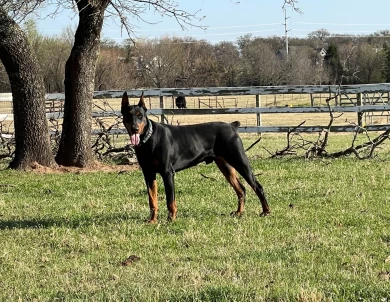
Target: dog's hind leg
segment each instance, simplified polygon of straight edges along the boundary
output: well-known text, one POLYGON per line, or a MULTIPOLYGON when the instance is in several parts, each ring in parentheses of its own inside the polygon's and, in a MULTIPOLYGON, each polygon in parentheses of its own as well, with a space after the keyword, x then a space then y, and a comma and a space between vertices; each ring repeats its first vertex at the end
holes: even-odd
POLYGON ((250 166, 249 161, 245 154, 239 159, 241 160, 235 160, 233 164, 232 162, 233 167, 235 167, 239 174, 244 178, 254 191, 258 197, 261 203, 262 207, 262 211, 261 216, 265 216, 270 214, 270 209, 262 186, 256 179, 254 175, 250 166))
POLYGON ((262 186, 256 179, 253 173, 248 159, 242 146, 242 142, 231 142, 229 148, 230 146, 229 152, 225 153, 224 157, 228 164, 229 164, 236 169, 238 173, 242 176, 254 191, 258 197, 261 203, 262 209, 262 216, 270 215, 270 209, 262 186))
MULTIPOLYGON (((265 216, 270 215, 271 212, 266 198, 265 195, 262 185, 255 179, 255 185, 256 186, 252 187, 256 194, 259 198, 261 203, 263 212, 262 211, 261 216, 265 216)), ((254 175, 253 178, 255 178, 254 175)))
POLYGON ((221 157, 217 157, 216 159, 215 157, 215 162, 220 170, 222 172, 226 179, 236 192, 238 199, 238 206, 237 211, 231 212, 233 213, 230 214, 239 216, 244 212, 245 200, 245 188, 237 177, 236 170, 230 165, 222 158, 221 157))

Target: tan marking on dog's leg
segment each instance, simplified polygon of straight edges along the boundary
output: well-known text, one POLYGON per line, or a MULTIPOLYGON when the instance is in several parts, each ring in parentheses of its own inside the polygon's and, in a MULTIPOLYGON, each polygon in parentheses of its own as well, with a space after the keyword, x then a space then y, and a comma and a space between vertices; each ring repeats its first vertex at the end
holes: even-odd
POLYGON ((242 185, 237 177, 237 174, 235 169, 231 166, 222 158, 216 158, 215 161, 217 165, 225 177, 226 179, 236 192, 238 199, 238 206, 237 211, 231 213, 232 215, 236 215, 239 216, 244 212, 245 200, 245 192, 242 185))
POLYGON ((167 203, 169 213, 168 216, 168 220, 173 221, 176 219, 177 208, 176 201, 177 200, 173 200, 173 202, 169 203, 168 205, 167 203))
POLYGON ((154 223, 157 222, 158 205, 157 190, 157 181, 155 180, 154 179, 150 186, 148 186, 149 205, 150 207, 150 218, 148 222, 150 223, 154 223))
POLYGON ((259 198, 261 203, 263 212, 259 215, 262 216, 266 216, 271 214, 271 212, 268 204, 262 187, 258 181, 256 179, 255 182, 255 186, 251 187, 259 198))

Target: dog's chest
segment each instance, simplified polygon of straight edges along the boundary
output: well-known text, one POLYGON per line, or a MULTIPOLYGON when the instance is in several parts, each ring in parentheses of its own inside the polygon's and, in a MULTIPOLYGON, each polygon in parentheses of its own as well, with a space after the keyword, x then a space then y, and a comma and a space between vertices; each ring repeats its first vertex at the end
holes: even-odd
POLYGON ((144 167, 152 167, 156 170, 158 170, 161 165, 161 161, 157 155, 151 152, 144 152, 146 151, 141 152, 137 152, 138 150, 136 152, 137 159, 140 165, 144 167))

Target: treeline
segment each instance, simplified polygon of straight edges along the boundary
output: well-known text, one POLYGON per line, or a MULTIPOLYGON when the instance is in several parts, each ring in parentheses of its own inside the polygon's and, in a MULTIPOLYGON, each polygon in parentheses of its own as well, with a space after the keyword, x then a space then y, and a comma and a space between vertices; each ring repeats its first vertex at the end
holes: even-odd
MULTIPOLYGON (((390 46, 386 41, 390 33, 387 29, 368 36, 332 36, 325 28, 309 34, 307 38, 289 38, 289 49, 287 54, 284 37, 255 38, 249 34, 238 38, 236 42, 229 41, 212 44, 204 40, 198 40, 190 37, 186 38, 169 37, 153 40, 140 40, 135 43, 126 43, 120 44, 110 40, 102 40, 95 78, 95 90, 164 87, 213 87, 217 86, 224 87, 266 85, 366 84, 371 83, 390 82, 390 46)), ((45 36, 38 32, 34 21, 27 21, 24 28, 39 60, 47 92, 64 92, 65 63, 73 45, 74 33, 67 28, 60 36, 51 37, 45 36)), ((0 65, 0 92, 10 92, 8 77, 3 67, 0 65)))

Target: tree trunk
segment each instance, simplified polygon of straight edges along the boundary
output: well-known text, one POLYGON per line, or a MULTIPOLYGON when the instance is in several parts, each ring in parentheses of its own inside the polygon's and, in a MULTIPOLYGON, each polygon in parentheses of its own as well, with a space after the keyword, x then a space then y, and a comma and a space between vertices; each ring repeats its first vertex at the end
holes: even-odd
POLYGON ((62 165, 69 166, 87 167, 93 160, 91 145, 92 115, 92 101, 93 97, 95 72, 97 59, 100 49, 100 34, 102 29, 104 17, 104 13, 109 1, 92 1, 82 0, 77 2, 79 13, 79 23, 76 32, 74 45, 65 67, 65 93, 64 116, 62 132, 60 144, 56 159, 57 163, 62 165))
POLYGON ((16 144, 15 149, 15 156, 9 167, 15 169, 26 169, 36 162, 41 165, 48 166, 52 165, 54 161, 48 134, 48 126, 45 114, 44 85, 42 74, 35 54, 24 33, 14 20, 9 17, 4 9, 0 7, 0 60, 4 65, 10 81, 13 100, 14 123, 16 144))

